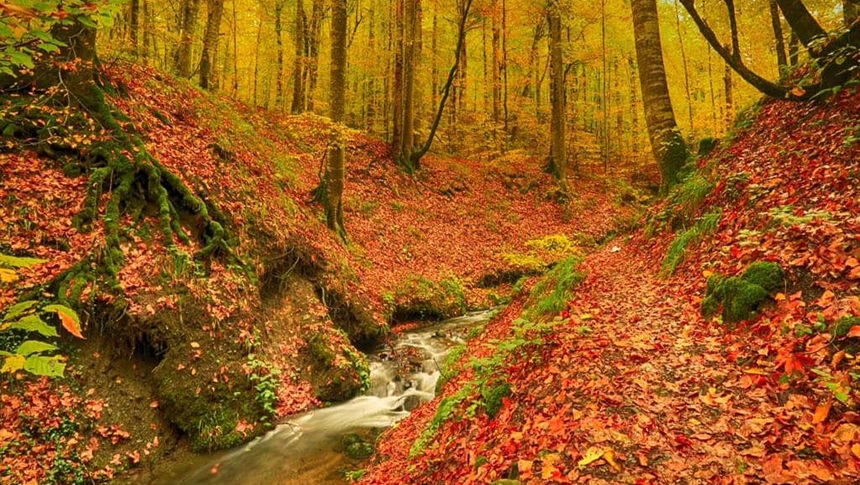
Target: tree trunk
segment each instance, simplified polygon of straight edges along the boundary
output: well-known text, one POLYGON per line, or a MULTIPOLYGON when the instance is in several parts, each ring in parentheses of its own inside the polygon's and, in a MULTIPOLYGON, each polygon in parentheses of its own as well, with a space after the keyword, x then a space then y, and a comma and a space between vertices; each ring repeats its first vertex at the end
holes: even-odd
POLYGON ((630 98, 631 112, 631 149, 633 156, 634 164, 638 166, 639 156, 639 146, 638 142, 639 126, 639 103, 636 82, 636 66, 632 55, 628 56, 630 98))
POLYGON ((275 29, 277 50, 276 58, 276 109, 281 112, 283 108, 284 91, 283 80, 283 50, 282 27, 282 20, 283 0, 276 0, 275 5, 275 29))
POLYGON ((694 120, 692 99, 691 94, 688 63, 685 46, 682 33, 681 16, 678 0, 674 0, 676 22, 676 26, 679 44, 684 74, 685 91, 688 108, 688 119, 690 134, 694 133, 693 120, 694 120))
MULTIPOLYGON (((347 0, 332 0, 331 41, 330 116, 333 123, 340 124, 344 121, 347 48, 347 0)), ((343 196, 345 173, 345 134, 338 130, 338 138, 329 149, 328 158, 325 174, 325 186, 326 190, 325 205, 327 224, 329 228, 335 231, 345 240, 346 236, 343 215, 343 196)))
POLYGON ((656 0, 631 0, 631 5, 634 28, 636 52, 647 125, 653 153, 661 173, 661 192, 665 194, 674 185, 678 182, 678 172, 685 162, 687 154, 686 146, 678 130, 668 89, 662 51, 656 0))
POLYGON ((392 89, 392 118, 393 122, 392 131, 392 152, 397 159, 402 155, 401 148, 403 144, 404 126, 404 77, 405 61, 404 56, 405 16, 405 5, 403 3, 410 0, 397 0, 394 4, 395 11, 394 26, 394 38, 393 42, 394 50, 394 77, 392 89))
POLYGON ((199 81, 202 88, 209 89, 217 85, 217 67, 216 57, 220 36, 221 21, 223 12, 224 0, 208 0, 207 23, 204 38, 203 51, 202 49, 199 81))
POLYGON ((842 3, 843 7, 843 11, 844 25, 848 27, 852 26, 860 17, 860 6, 852 0, 843 0, 842 3))
POLYGON ((725 99, 725 119, 724 119, 726 130, 730 129, 732 125, 734 116, 733 84, 732 75, 732 70, 729 64, 727 62, 725 65, 724 81, 725 99))
POLYGON ((304 84, 305 78, 305 61, 304 57, 305 53, 305 43, 306 21, 303 4, 303 0, 297 0, 295 28, 295 46, 293 90, 292 96, 291 109, 291 114, 299 114, 305 111, 305 88, 304 84))
POLYGON ((788 63, 786 54, 785 45, 780 16, 779 8, 775 0, 769 0, 769 6, 772 25, 775 41, 775 45, 778 67, 781 74, 787 67, 788 63))
POLYGON ((192 58, 193 37, 197 26, 197 20, 199 13, 200 0, 183 0, 182 5, 182 23, 180 37, 180 42, 177 60, 177 72, 180 77, 185 78, 189 78, 192 73, 192 58))
POLYGON ((547 16, 549 28, 549 44, 551 71, 551 102, 552 106, 551 125, 551 146, 547 169, 558 181, 563 191, 567 191, 566 179, 567 157, 566 151, 564 81, 564 64, 562 42, 562 35, 561 14, 559 0, 549 0, 547 6, 547 16))
POLYGON ((307 61, 306 100, 305 105, 307 111, 314 111, 314 94, 317 83, 319 63, 319 53, 321 29, 324 11, 323 0, 313 0, 312 13, 310 22, 308 26, 307 43, 307 61))
POLYGON ((400 150, 400 164, 407 164, 407 170, 414 169, 410 166, 414 142, 415 91, 415 74, 416 46, 417 0, 405 0, 404 17, 403 96, 402 132, 400 150))
POLYGON ((787 22, 803 44, 808 48, 813 45, 816 39, 826 37, 826 33, 820 26, 804 5, 801 0, 775 0, 783 14, 787 22))
POLYGON ((132 54, 134 55, 138 55, 138 42, 140 3, 141 0, 131 0, 129 22, 130 39, 132 54))
POLYGON ((796 66, 799 60, 799 40, 796 34, 792 31, 790 35, 788 48, 789 56, 789 62, 791 66, 796 66))
POLYGON ((492 14, 492 67, 491 71, 492 79, 492 96, 493 130, 494 138, 498 141, 499 136, 498 132, 499 124, 502 118, 502 86, 501 71, 503 67, 501 51, 501 29, 498 8, 498 0, 496 0, 492 14))

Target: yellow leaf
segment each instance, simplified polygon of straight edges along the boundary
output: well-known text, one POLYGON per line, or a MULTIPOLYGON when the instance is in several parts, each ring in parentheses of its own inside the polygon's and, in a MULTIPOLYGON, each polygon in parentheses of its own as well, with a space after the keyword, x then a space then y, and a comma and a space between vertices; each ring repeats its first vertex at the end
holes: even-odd
POLYGON ((582 459, 577 462, 578 467, 583 468, 597 460, 601 458, 604 453, 604 449, 593 447, 588 449, 582 459))
POLYGON ((860 459, 860 444, 853 444, 851 448, 852 453, 859 459, 860 459))
POLYGON ((26 358, 22 355, 14 354, 5 358, 4 364, 0 370, 0 372, 5 373, 12 373, 17 371, 23 369, 26 362, 26 358))
POLYGON ((620 465, 614 460, 614 453, 612 449, 606 448, 604 451, 603 457, 611 467, 617 471, 620 471, 621 469, 620 465))
POLYGON ((18 277, 15 271, 8 269, 0 268, 0 282, 7 283, 11 283, 17 281, 18 277))

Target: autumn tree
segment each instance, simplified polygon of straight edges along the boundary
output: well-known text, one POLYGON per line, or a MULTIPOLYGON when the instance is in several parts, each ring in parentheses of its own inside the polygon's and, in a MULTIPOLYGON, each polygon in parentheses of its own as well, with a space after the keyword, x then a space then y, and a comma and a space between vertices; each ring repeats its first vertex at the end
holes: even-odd
MULTIPOLYGON (((347 50, 347 0, 332 0, 331 37, 330 115, 332 122, 338 125, 344 121, 347 50)), ((328 152, 328 162, 326 166, 323 183, 325 192, 324 202, 327 222, 328 227, 339 234, 342 238, 346 239, 346 232, 343 215, 343 195, 345 172, 344 164, 346 140, 340 126, 336 126, 337 137, 330 146, 328 152)))
POLYGON ((566 144, 566 123, 564 65, 562 41, 562 32, 561 7, 558 0, 548 0, 546 7, 546 12, 549 29, 549 46, 551 81, 551 102, 552 106, 551 125, 551 143, 550 154, 546 168, 559 182, 563 191, 567 191, 566 182, 567 159, 566 144))
POLYGON ((204 37, 203 49, 201 55, 199 79, 200 86, 205 89, 217 87, 217 55, 220 36, 221 21, 224 7, 224 0, 207 0, 207 22, 204 37))
POLYGON ((664 65, 656 0, 631 0, 631 5, 635 37, 635 46, 642 94, 646 117, 646 122, 653 153, 661 173, 661 192, 665 194, 674 185, 678 182, 678 174, 687 157, 687 148, 677 126, 668 87, 664 65))
POLYGON ((185 78, 189 78, 192 74, 192 58, 193 36, 196 30, 199 12, 200 0, 182 0, 181 7, 181 18, 180 41, 178 48, 176 60, 176 69, 179 76, 185 78))

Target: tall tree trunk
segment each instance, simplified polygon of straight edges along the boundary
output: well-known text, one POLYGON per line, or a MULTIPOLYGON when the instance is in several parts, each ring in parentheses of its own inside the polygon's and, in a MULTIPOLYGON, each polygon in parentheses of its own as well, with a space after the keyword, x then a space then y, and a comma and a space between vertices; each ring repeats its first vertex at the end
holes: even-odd
POLYGON ((826 33, 820 26, 808 10, 801 0, 775 0, 783 14, 787 22, 803 44, 808 48, 813 45, 816 39, 826 37, 826 33))
POLYGON ((262 40, 262 24, 263 26, 262 18, 263 14, 262 9, 262 4, 258 4, 258 20, 256 38, 254 56, 253 88, 253 105, 254 107, 258 106, 258 94, 259 76, 260 54, 260 48, 262 40))
POLYGON ((799 40, 796 34, 792 31, 789 38, 788 52, 789 54, 789 62, 791 66, 797 66, 799 59, 799 40))
POLYGON ((769 6, 772 25, 775 41, 775 48, 777 59, 778 67, 781 73, 785 70, 788 64, 786 53, 779 8, 775 0, 769 0, 769 6))
POLYGON ((843 0, 842 3, 843 9, 843 13, 844 25, 847 27, 853 26, 851 25, 860 18, 860 6, 852 0, 843 0))
POLYGON ((630 79, 629 86, 630 90, 631 120, 631 149, 635 163, 638 167, 639 155, 639 146, 638 142, 639 126, 639 103, 636 82, 636 65, 632 55, 628 55, 628 63, 630 79))
POLYGON ((180 36, 180 42, 177 60, 177 72, 180 77, 185 78, 189 78, 192 73, 192 51, 194 34, 196 29, 199 12, 200 0, 183 0, 182 5, 182 24, 180 36))
POLYGON ((217 68, 216 55, 218 48, 222 16, 223 12, 224 0, 208 0, 207 23, 204 38, 199 77, 200 86, 205 89, 209 89, 217 85, 217 68))
POLYGON ((233 54, 232 65, 233 69, 232 84, 232 98, 236 99, 238 95, 238 61, 237 38, 237 10, 236 6, 237 0, 232 0, 232 46, 233 54))
POLYGON ((304 11, 303 0, 297 0, 295 24, 295 47, 293 89, 291 107, 291 114, 298 114, 304 112, 305 108, 305 58, 305 44, 306 20, 304 11))
MULTIPOLYGON (((347 0, 332 0, 331 41, 330 117, 334 123, 339 124, 344 121, 347 48, 347 0)), ((325 187, 326 191, 325 206, 327 223, 328 227, 336 232, 345 240, 346 232, 343 215, 343 196, 345 173, 345 134, 338 130, 338 139, 329 147, 328 160, 325 173, 325 187)))
POLYGON ((405 33, 405 2, 410 0, 396 0, 394 6, 395 10, 394 27, 394 77, 392 89, 392 150, 399 163, 403 163, 399 160, 402 155, 402 151, 404 132, 404 81, 405 61, 404 57, 405 33))
POLYGON ((276 51, 276 97, 275 101, 277 110, 282 111, 284 104, 283 62, 283 50, 282 27, 282 20, 283 0, 275 0, 275 17, 276 51))
POLYGON ((678 0, 674 0, 676 22, 676 26, 684 74, 684 78, 686 98, 688 109, 688 122, 691 135, 694 131, 693 122, 694 118, 693 113, 693 106, 691 94, 688 63, 685 46, 682 33, 681 14, 678 0))
POLYGON ((415 71, 417 31, 417 4, 419 0, 405 0, 404 16, 403 91, 403 101, 402 130, 400 150, 400 163, 406 166, 407 170, 412 170, 411 161, 414 142, 415 90, 415 71))
POLYGON ((131 48, 133 56, 138 54, 138 41, 140 9, 140 0, 131 0, 129 20, 129 28, 131 48))
POLYGON ((661 173, 661 192, 665 194, 674 185, 678 182, 678 173, 686 160, 687 150, 677 126, 668 89, 662 51, 656 0, 631 0, 631 5, 634 28, 636 52, 647 125, 653 153, 661 173))
POLYGON ((307 62, 306 101, 306 108, 309 112, 314 110, 314 95, 318 77, 319 59, 319 53, 321 29, 324 11, 323 0, 313 0, 311 20, 308 26, 307 45, 307 62))
POLYGON ((733 85, 732 74, 732 70, 729 64, 727 62, 725 66, 724 79, 725 103, 724 121, 726 130, 730 129, 733 122, 734 114, 733 85))
POLYGON ((142 20, 143 34, 143 46, 141 54, 144 59, 148 59, 151 53, 154 49, 154 41, 151 24, 151 8, 148 0, 141 0, 142 4, 143 22, 142 20))
POLYGON ((438 52, 438 5, 434 5, 432 23, 431 56, 431 106, 435 106, 438 104, 439 84, 439 72, 437 60, 438 52))
POLYGON ((562 30, 561 11, 559 0, 548 0, 547 9, 547 16, 549 28, 549 43, 551 74, 551 102, 552 106, 551 125, 551 146, 547 169, 559 182, 561 188, 566 194, 567 190, 566 179, 567 160, 566 145, 566 134, 564 78, 564 65, 562 41, 562 30))
POLYGON ((507 138, 509 131, 508 91, 508 86, 507 55, 508 51, 507 46, 507 0, 502 0, 502 55, 501 64, 503 116, 504 120, 503 132, 505 137, 502 147, 503 152, 506 148, 507 138))
POLYGON ((601 0, 601 59, 602 63, 601 82, 601 108, 603 117, 601 139, 602 137, 601 150, 601 156, 603 163, 604 173, 608 173, 609 155, 609 146, 610 142, 609 135, 608 85, 608 76, 609 78, 606 39, 606 0, 601 0))
POLYGON ((501 73, 503 66, 503 62, 501 52, 501 31, 499 5, 499 0, 495 0, 495 4, 492 13, 492 67, 491 71, 492 79, 492 95, 493 131, 494 137, 497 141, 499 137, 498 131, 499 125, 502 118, 502 84, 501 73))

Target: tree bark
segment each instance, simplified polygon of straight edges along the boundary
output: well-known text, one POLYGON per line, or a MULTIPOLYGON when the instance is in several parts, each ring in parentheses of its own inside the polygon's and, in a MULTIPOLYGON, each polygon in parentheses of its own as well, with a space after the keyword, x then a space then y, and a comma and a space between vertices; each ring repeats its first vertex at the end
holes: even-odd
POLYGON ((860 5, 851 0, 842 0, 843 9, 843 13, 844 25, 848 27, 852 26, 860 17, 860 5))
MULTIPOLYGON (((331 41, 330 112, 331 121, 340 125, 344 121, 347 48, 347 0, 332 0, 331 41)), ((338 129, 338 139, 330 146, 325 174, 325 186, 326 190, 325 205, 327 224, 330 229, 336 231, 345 241, 346 235, 343 214, 343 196, 345 173, 345 135, 338 129)))
POLYGON ((140 10, 140 0, 131 0, 129 20, 130 42, 133 56, 138 54, 138 41, 140 10))
POLYGON ((645 108, 646 121, 653 154, 661 173, 661 192, 665 194, 674 185, 678 182, 678 172, 685 162, 687 155, 686 145, 678 130, 668 89, 662 51, 656 0, 630 0, 634 27, 635 43, 642 95, 645 108))
POLYGON ((193 41, 193 37, 196 30, 199 12, 200 0, 183 0, 182 5, 182 23, 180 37, 180 42, 177 60, 177 72, 180 77, 185 78, 189 78, 192 73, 191 62, 193 41))
POLYGON ((826 37, 826 33, 820 26, 805 6, 801 0, 775 0, 783 14, 787 22, 803 44, 808 48, 812 46, 817 39, 826 37))
POLYGON ((786 54, 785 45, 780 16, 779 8, 775 0, 769 0, 769 6, 772 25, 775 41, 775 48, 778 67, 781 73, 787 68, 788 62, 786 54))
POLYGON ((209 89, 217 86, 217 68, 216 55, 220 38, 220 32, 222 16, 223 12, 224 0, 208 0, 207 23, 204 38, 203 51, 202 49, 199 81, 202 88, 209 89))
POLYGON ((305 44, 306 20, 304 11, 303 0, 297 0, 295 26, 295 47, 293 89, 292 95, 291 110, 291 114, 299 114, 305 111, 305 105, 304 101, 305 97, 305 76, 304 71, 305 61, 304 57, 305 53, 305 44))
POLYGON ((407 170, 413 169, 410 165, 414 144, 415 100, 415 71, 417 34, 416 30, 417 18, 417 4, 419 0, 405 0, 404 17, 404 56, 402 132, 400 150, 400 164, 407 164, 407 170))
POLYGON ((275 16, 276 52, 276 98, 275 102, 277 111, 283 110, 284 89, 283 82, 283 50, 282 27, 282 20, 283 0, 275 0, 275 16))
POLYGON ((564 63, 562 45, 562 31, 561 10, 559 0, 548 0, 546 13, 549 27, 549 43, 551 74, 551 103, 552 107, 551 122, 551 140, 550 155, 547 165, 547 171, 557 179, 563 192, 567 192, 566 176, 567 166, 565 108, 564 75, 564 63))
POLYGON ((317 83, 319 64, 319 53, 321 29, 324 11, 323 0, 313 0, 311 17, 307 32, 307 53, 306 90, 305 94, 306 98, 305 105, 307 111, 314 111, 314 95, 317 83))
POLYGON ((732 70, 729 64, 725 63, 724 81, 725 103, 724 121, 726 130, 729 130, 733 122, 734 116, 733 84, 732 75, 732 70))

